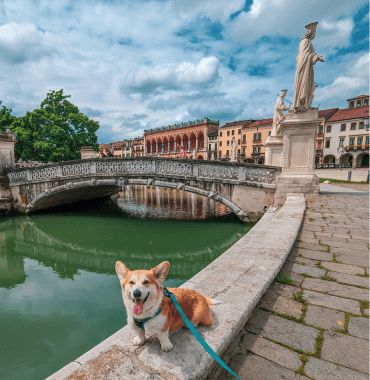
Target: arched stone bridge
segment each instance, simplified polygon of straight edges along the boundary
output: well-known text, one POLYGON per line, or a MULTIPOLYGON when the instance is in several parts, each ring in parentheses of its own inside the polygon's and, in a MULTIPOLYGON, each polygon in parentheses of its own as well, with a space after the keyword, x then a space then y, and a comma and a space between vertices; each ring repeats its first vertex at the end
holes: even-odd
POLYGON ((251 164, 194 160, 183 159, 141 158, 96 158, 63 162, 14 170, 8 173, 9 181, 15 207, 18 211, 29 212, 83 200, 113 195, 121 187, 127 185, 159 186, 192 192, 212 199, 226 205, 242 220, 260 217, 269 206, 273 204, 276 180, 281 171, 281 167, 266 166, 251 164))

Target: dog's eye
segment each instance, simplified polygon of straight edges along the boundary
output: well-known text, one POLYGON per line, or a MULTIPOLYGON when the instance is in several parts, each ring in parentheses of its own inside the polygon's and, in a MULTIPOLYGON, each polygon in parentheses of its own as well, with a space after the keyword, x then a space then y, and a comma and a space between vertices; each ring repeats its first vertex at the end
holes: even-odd
POLYGON ((130 281, 131 286, 132 285, 136 283, 134 281, 130 281))
POLYGON ((143 283, 144 285, 149 284, 149 281, 148 280, 144 280, 143 283))

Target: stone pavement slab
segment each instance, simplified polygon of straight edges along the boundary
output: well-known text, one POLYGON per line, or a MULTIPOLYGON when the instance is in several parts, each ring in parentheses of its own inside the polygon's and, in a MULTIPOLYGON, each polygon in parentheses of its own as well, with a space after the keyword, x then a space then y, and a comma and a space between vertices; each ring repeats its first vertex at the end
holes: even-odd
POLYGON ((324 331, 324 340, 321 353, 321 359, 327 360, 361 372, 369 373, 369 341, 362 339, 338 333, 328 332, 324 331))
POLYGON ((336 256, 336 260, 342 262, 342 263, 351 265, 365 267, 369 268, 369 258, 367 257, 361 257, 352 255, 337 253, 336 256))
MULTIPOLYGON (((229 365, 231 369, 235 371, 241 379, 246 380, 307 380, 307 378, 299 375, 292 371, 274 363, 257 355, 236 355, 231 361, 229 365)), ((227 374, 224 369, 220 377, 217 378, 220 380, 234 380, 235 378, 231 374, 227 374)))
POLYGON ((362 289, 357 287, 339 284, 333 281, 319 280, 321 279, 306 278, 302 285, 304 289, 314 290, 336 296, 362 300, 367 301, 369 298, 369 289, 362 289))
POLYGON ((294 293, 296 293, 300 289, 295 286, 294 286, 287 284, 283 284, 275 282, 270 286, 270 287, 268 291, 284 297, 288 298, 292 298, 294 293))
POLYGON ((350 317, 348 327, 348 332, 352 335, 360 338, 369 340, 369 320, 368 318, 360 317, 350 317))
POLYGON ((317 266, 316 266, 318 262, 317 260, 314 260, 298 256, 294 257, 294 258, 290 256, 290 257, 287 258, 287 261, 291 262, 295 264, 301 265, 303 264, 308 266, 317 268, 317 266))
POLYGON ((328 308, 315 306, 309 304, 306 313, 305 320, 304 320, 306 324, 311 325, 333 331, 337 329, 344 329, 345 319, 345 313, 334 310, 328 308), (338 321, 342 322, 342 325, 338 324, 338 321))
POLYGON ((297 256, 301 255, 306 258, 319 261, 324 260, 329 261, 333 260, 333 254, 328 252, 316 251, 309 250, 305 249, 298 249, 297 252, 297 256))
POLYGON ((364 275, 365 273, 364 269, 357 266, 355 266, 343 264, 331 262, 322 262, 322 266, 332 271, 341 272, 339 273, 356 274, 354 275, 359 274, 364 275))
POLYGON ((308 361, 305 366, 305 373, 312 378, 316 380, 368 380, 369 378, 367 375, 326 361, 310 357, 308 361))
POLYGON ((319 331, 313 328, 296 323, 278 316, 273 315, 261 310, 257 310, 249 320, 246 325, 246 329, 247 331, 290 346, 303 351, 315 351, 315 341, 319 331))
POLYGON ((301 308, 302 310, 302 304, 289 298, 283 297, 269 291, 263 298, 260 307, 265 309, 287 315, 292 316, 298 319, 300 318, 302 313, 301 308))
POLYGON ((306 266, 307 265, 294 264, 290 262, 286 262, 283 267, 283 269, 284 273, 289 274, 292 272, 296 273, 301 274, 301 273, 316 277, 320 277, 326 274, 326 270, 318 268, 306 266))
POLYGON ((322 293, 305 290, 303 293, 303 297, 307 300, 308 303, 316 305, 344 311, 351 313, 360 315, 361 313, 360 309, 359 302, 354 300, 323 294, 322 293))
POLYGON ((299 358, 299 354, 284 347, 272 342, 253 334, 246 333, 243 338, 240 346, 262 357, 282 366, 295 370, 296 370, 300 367, 301 363, 299 358))
POLYGON ((331 271, 330 271, 329 275, 336 280, 343 283, 361 286, 364 287, 369 288, 369 278, 353 275, 342 273, 331 271))

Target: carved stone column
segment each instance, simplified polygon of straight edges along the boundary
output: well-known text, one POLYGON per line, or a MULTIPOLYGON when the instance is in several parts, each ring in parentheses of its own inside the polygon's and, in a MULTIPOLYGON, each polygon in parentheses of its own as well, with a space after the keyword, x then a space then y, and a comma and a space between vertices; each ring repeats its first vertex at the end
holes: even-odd
POLYGON ((265 149, 265 163, 266 165, 277 166, 282 166, 283 144, 283 136, 269 136, 266 140, 265 145, 264 143, 265 149))
POLYGON ((277 183, 275 201, 278 204, 282 204, 285 200, 287 194, 295 193, 306 194, 319 194, 319 179, 314 173, 314 163, 316 136, 317 127, 324 120, 318 118, 318 108, 311 108, 305 112, 294 113, 291 109, 281 125, 283 133, 283 148, 282 173, 277 179, 277 183))

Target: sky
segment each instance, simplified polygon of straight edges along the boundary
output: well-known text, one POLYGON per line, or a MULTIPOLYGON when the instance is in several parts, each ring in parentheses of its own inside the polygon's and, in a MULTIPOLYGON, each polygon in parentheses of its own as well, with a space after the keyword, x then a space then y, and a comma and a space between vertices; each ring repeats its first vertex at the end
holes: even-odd
POLYGON ((238 120, 272 118, 277 97, 282 89, 288 89, 286 100, 292 101, 297 52, 300 41, 306 30, 305 25, 318 21, 318 25, 313 45, 316 52, 324 57, 325 63, 317 62, 314 68, 317 86, 312 106, 324 109, 336 107, 346 109, 348 98, 369 93, 369 0, 101 0, 0 0, 0 101, 18 117, 37 108, 50 90, 63 90, 65 95, 71 95, 70 101, 91 119, 99 121, 98 143, 107 143, 143 135, 144 130, 207 117, 223 124, 238 120))

